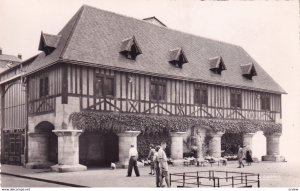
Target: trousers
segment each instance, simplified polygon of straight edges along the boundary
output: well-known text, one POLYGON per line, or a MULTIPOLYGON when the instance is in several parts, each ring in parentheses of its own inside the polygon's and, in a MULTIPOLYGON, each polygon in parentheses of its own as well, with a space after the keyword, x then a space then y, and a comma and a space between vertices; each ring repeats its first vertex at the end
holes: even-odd
POLYGON ((130 157, 128 169, 127 175, 130 176, 131 176, 132 172, 133 167, 134 168, 135 174, 136 176, 140 176, 139 170, 137 166, 137 161, 136 157, 130 157))

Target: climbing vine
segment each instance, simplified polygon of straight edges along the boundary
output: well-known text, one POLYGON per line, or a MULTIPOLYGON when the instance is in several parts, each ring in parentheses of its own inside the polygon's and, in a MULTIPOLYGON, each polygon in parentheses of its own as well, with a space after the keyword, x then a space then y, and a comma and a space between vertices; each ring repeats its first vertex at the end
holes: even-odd
POLYGON ((185 132, 189 128, 195 126, 205 126, 210 127, 214 132, 239 133, 254 133, 258 131, 262 131, 266 134, 281 133, 283 125, 270 122, 243 120, 212 119, 210 118, 186 117, 170 116, 135 114, 130 114, 111 112, 96 112, 82 111, 80 112, 75 112, 70 115, 70 120, 75 128, 87 131, 112 131, 116 133, 129 130, 136 131, 141 131, 142 134, 156 134, 166 132, 185 132))

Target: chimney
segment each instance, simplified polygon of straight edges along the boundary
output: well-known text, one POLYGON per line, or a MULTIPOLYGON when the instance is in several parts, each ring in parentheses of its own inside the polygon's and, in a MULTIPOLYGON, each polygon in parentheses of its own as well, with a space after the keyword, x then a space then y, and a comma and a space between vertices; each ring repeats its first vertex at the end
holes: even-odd
POLYGON ((0 46, 0 55, 2 55, 2 48, 0 46))
POLYGON ((19 59, 22 60, 22 54, 19 53, 18 56, 19 59))

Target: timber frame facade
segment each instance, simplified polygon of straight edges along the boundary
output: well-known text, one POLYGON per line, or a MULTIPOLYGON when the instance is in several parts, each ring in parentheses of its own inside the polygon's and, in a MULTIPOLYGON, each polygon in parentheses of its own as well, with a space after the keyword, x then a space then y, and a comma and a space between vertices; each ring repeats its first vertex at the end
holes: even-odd
MULTIPOLYGON (((69 118, 73 112, 110 112, 124 114, 132 113, 144 115, 174 116, 179 118, 190 117, 225 120, 253 121, 266 122, 270 124, 276 124, 281 123, 282 114, 281 105, 281 94, 286 93, 255 63, 245 65, 239 64, 234 71, 228 60, 232 55, 222 57, 222 52, 216 57, 208 56, 206 74, 206 78, 183 76, 179 73, 186 73, 190 66, 192 72, 194 59, 187 47, 174 49, 166 48, 166 52, 169 56, 165 61, 165 66, 170 73, 153 72, 153 66, 150 70, 134 69, 134 65, 149 53, 141 39, 136 33, 120 41, 120 49, 114 53, 118 58, 118 62, 124 62, 124 67, 119 63, 114 65, 98 64, 97 60, 93 63, 88 58, 84 61, 75 55, 77 49, 71 49, 72 38, 77 35, 74 31, 78 30, 85 17, 90 18, 90 14, 106 15, 110 13, 87 6, 83 6, 58 35, 50 35, 42 33, 39 48, 42 52, 10 70, 0 74, 1 96, 1 113, 2 151, 1 162, 13 164, 23 164, 27 167, 34 168, 54 165, 51 169, 59 171, 68 171, 85 170, 86 167, 78 163, 91 164, 99 164, 119 161, 122 165, 126 164, 128 151, 130 144, 139 145, 137 138, 140 132, 134 131, 129 131, 107 134, 82 132, 74 127, 69 118), (241 85, 235 84, 235 80, 226 79, 226 72, 234 72, 241 85), (264 81, 269 80, 270 86, 261 84, 260 78, 264 81), (111 147, 115 154, 106 150, 111 147), (93 148, 100 148, 99 152, 93 148)), ((171 158, 176 159, 183 158, 183 150, 187 148, 183 144, 183 140, 192 135, 202 137, 211 136, 210 154, 215 157, 221 157, 221 137, 225 132, 215 132, 205 127, 190 127, 189 132, 170 132, 171 142, 171 158), (195 128, 199 133, 194 133, 195 128)), ((279 133, 267 135, 267 153, 264 160, 280 160, 284 159, 279 154, 279 133)), ((243 143, 251 147, 251 139, 253 134, 245 132, 243 143)), ((170 30, 164 26, 155 26, 144 21, 138 21, 150 27, 154 27, 158 30, 170 30)), ((204 144, 202 139, 197 146, 204 144)), ((120 20, 125 16, 117 16, 120 20)), ((89 51, 97 51, 88 47, 89 51)))

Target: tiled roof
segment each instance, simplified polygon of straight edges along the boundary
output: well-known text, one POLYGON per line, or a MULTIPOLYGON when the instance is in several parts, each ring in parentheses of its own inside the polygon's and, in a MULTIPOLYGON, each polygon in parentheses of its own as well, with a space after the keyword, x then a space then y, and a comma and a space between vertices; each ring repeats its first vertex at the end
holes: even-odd
POLYGON ((0 73, 1 73, 16 65, 18 65, 22 60, 15 56, 11 55, 1 54, 0 57, 0 73))
POLYGON ((42 52, 31 65, 29 72, 32 72, 47 66, 59 60, 63 60, 73 62, 123 70, 152 75, 169 77, 196 81, 227 86, 271 92, 280 93, 285 93, 283 89, 239 46, 205 38, 185 33, 152 24, 145 21, 136 19, 91 7, 87 6, 83 6, 73 17, 67 24, 59 34, 61 38, 55 50, 47 56, 42 52), (140 48, 143 53, 134 60, 127 59, 119 53, 122 41, 130 36, 135 36, 140 48), (169 51, 177 47, 182 48, 189 63, 184 65, 183 68, 177 68, 168 62, 169 56, 169 51), (223 71, 221 75, 215 74, 210 71, 210 63, 209 59, 217 56, 221 56, 227 69, 223 71), (253 62, 258 75, 249 80, 242 76, 241 65, 248 64, 253 62))
POLYGON ((0 54, 0 61, 9 61, 16 62, 20 62, 23 61, 16 56, 12 55, 0 54))

